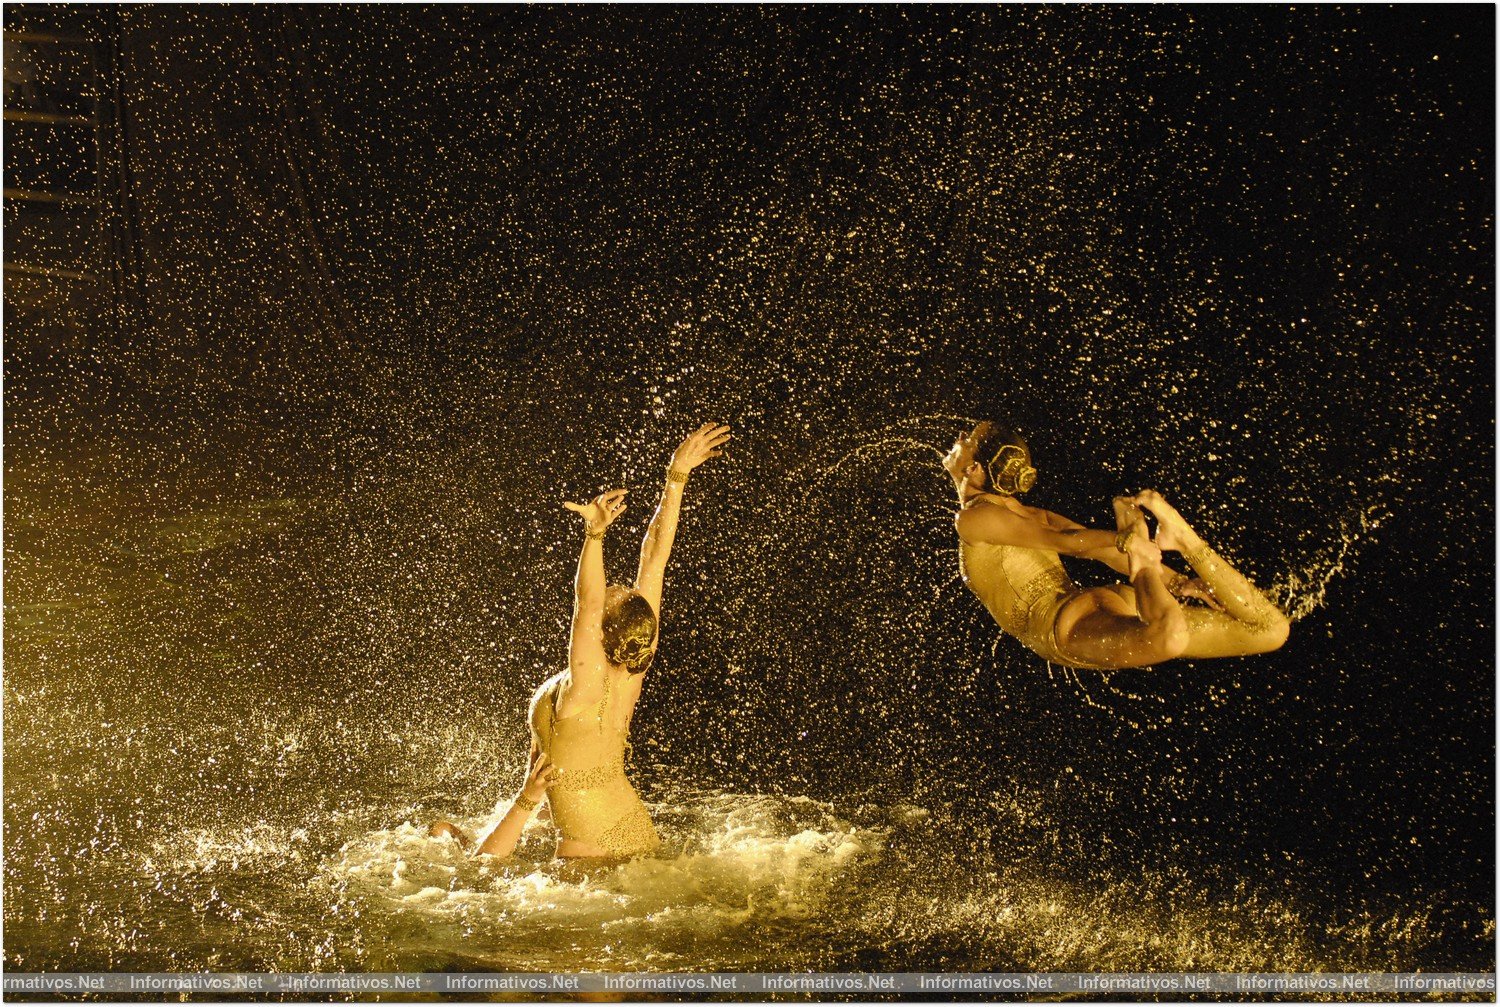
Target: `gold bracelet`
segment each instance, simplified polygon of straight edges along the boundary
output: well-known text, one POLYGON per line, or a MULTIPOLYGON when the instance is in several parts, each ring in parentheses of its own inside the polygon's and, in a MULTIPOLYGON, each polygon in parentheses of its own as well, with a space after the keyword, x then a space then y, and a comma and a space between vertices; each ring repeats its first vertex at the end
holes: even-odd
POLYGON ((538 802, 525 797, 524 794, 520 794, 513 800, 513 806, 527 812, 534 811, 538 806, 538 802))
POLYGON ((689 477, 689 472, 677 468, 674 466, 669 467, 668 477, 668 481, 678 483, 685 484, 689 477))
POLYGON ((605 529, 601 528, 596 530, 591 527, 586 525, 586 538, 590 540, 602 541, 605 534, 605 529))
POLYGON ((1196 549, 1185 551, 1180 554, 1194 569, 1207 563, 1210 558, 1217 558, 1212 549, 1205 543, 1196 549))

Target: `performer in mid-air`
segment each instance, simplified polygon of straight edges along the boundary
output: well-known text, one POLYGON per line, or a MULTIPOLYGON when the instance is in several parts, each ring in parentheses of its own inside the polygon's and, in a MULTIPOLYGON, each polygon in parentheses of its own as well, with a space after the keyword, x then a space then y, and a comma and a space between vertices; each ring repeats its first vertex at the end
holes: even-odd
MULTIPOLYGON (((729 426, 706 423, 681 443, 672 456, 660 502, 643 541, 634 588, 606 584, 602 546, 607 529, 625 509, 624 488, 602 494, 587 504, 564 504, 582 517, 585 532, 577 571, 568 667, 542 683, 530 703, 531 756, 527 780, 506 812, 475 849, 474 853, 508 856, 544 795, 559 834, 556 855, 566 858, 624 858, 654 851, 660 843, 649 813, 626 775, 625 764, 631 720, 656 648, 665 570, 674 540, 685 486, 693 469, 721 453, 731 436, 729 426)), ((467 847, 469 838, 454 824, 441 820, 430 828, 433 836, 452 835, 467 847)))
POLYGON ((960 567, 965 583, 983 603, 1003 630, 1050 662, 1073 667, 1104 670, 1147 667, 1173 659, 1241 656, 1276 650, 1287 640, 1290 621, 1267 597, 1211 548, 1155 490, 1115 499, 1116 529, 1090 529, 1049 511, 1021 503, 1019 496, 1031 488, 1037 476, 1025 439, 985 422, 958 438, 943 462, 959 496, 960 567), (1126 575, 1130 583, 1084 589, 1072 581, 1060 560, 1063 555, 1097 560, 1126 575), (1197 577, 1180 574, 1162 564, 1162 552, 1179 552, 1197 577), (1142 511, 1157 519, 1157 534, 1152 541, 1142 511), (1205 605, 1183 605, 1181 598, 1199 598, 1205 605))

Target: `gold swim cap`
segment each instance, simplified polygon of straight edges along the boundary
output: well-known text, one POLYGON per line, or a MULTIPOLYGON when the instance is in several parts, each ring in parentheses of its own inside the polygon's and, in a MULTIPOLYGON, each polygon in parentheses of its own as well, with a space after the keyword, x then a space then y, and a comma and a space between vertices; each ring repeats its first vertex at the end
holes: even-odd
POLYGON ((609 656, 613 663, 625 666, 630 672, 638 674, 644 672, 651 664, 654 654, 651 644, 654 634, 654 625, 642 632, 639 628, 625 635, 620 639, 609 656))
POLYGON ((1031 464, 1031 458, 1024 439, 1017 435, 1010 435, 990 459, 986 467, 989 477, 991 488, 998 492, 1015 496, 1029 491, 1035 484, 1037 471, 1031 464))
POLYGON ((612 663, 624 666, 633 673, 643 673, 650 665, 655 650, 651 645, 656 635, 658 624, 655 613, 649 602, 633 589, 611 585, 602 621, 603 641, 606 654, 612 663))

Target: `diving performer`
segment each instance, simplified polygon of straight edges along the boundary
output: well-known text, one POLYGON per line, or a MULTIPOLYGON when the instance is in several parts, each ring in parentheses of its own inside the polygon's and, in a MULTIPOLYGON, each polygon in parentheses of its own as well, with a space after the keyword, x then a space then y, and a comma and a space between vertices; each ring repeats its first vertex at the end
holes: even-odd
MULTIPOLYGON (((568 667, 542 683, 531 699, 528 717, 532 742, 527 780, 504 815, 474 850, 475 854, 510 855, 533 812, 544 797, 560 836, 555 855, 564 858, 624 858, 652 852, 660 843, 649 813, 625 774, 630 722, 658 644, 658 624, 665 570, 676 533, 683 493, 691 471, 709 459, 720 456, 731 435, 729 426, 709 423, 689 435, 673 453, 661 499, 642 543, 634 588, 606 584, 603 556, 604 533, 626 508, 624 488, 601 494, 588 504, 564 503, 583 519, 585 533, 577 571, 568 667)), ((469 838, 454 824, 442 820, 431 827, 430 836, 452 835, 467 847, 469 838)))
POLYGON ((1004 631, 1050 662, 1077 668, 1104 670, 1148 667, 1176 658, 1202 658, 1250 655, 1277 650, 1288 639, 1289 620, 1268 598, 1205 543, 1176 510, 1155 490, 1114 499, 1116 530, 1089 529, 1055 513, 1021 503, 1018 497, 1033 486, 1037 474, 1024 438, 984 422, 958 438, 942 463, 957 489, 960 507, 956 520, 962 578, 1004 631), (1063 555, 1096 560, 1127 576, 1129 583, 1086 589, 1072 582, 1059 558, 1063 555), (1162 563, 1162 552, 1178 552, 1197 576, 1179 574, 1162 563), (1149 535, 1143 511, 1158 521, 1154 542, 1149 535), (1178 598, 1198 598, 1208 607, 1182 604, 1178 598))

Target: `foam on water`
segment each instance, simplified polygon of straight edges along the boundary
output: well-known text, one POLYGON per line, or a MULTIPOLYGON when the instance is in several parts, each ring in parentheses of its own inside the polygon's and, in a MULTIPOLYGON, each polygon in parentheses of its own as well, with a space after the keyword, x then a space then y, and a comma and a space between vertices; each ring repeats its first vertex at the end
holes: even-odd
MULTIPOLYGON (((514 969, 562 967, 576 962, 649 961, 654 965, 703 953, 704 940, 718 946, 714 956, 733 955, 736 933, 825 921, 838 899, 857 887, 858 877, 879 862, 890 829, 877 823, 858 824, 838 814, 831 805, 809 799, 721 793, 696 795, 692 802, 652 807, 666 841, 662 855, 612 865, 551 860, 552 828, 534 819, 514 858, 469 857, 451 840, 428 837, 426 823, 409 821, 353 839, 323 865, 319 880, 358 905, 382 931, 409 934, 425 949, 472 957, 514 969), (445 933, 453 939, 433 941, 430 935, 445 933)), ((493 814, 457 823, 481 835, 496 820, 493 814)))

